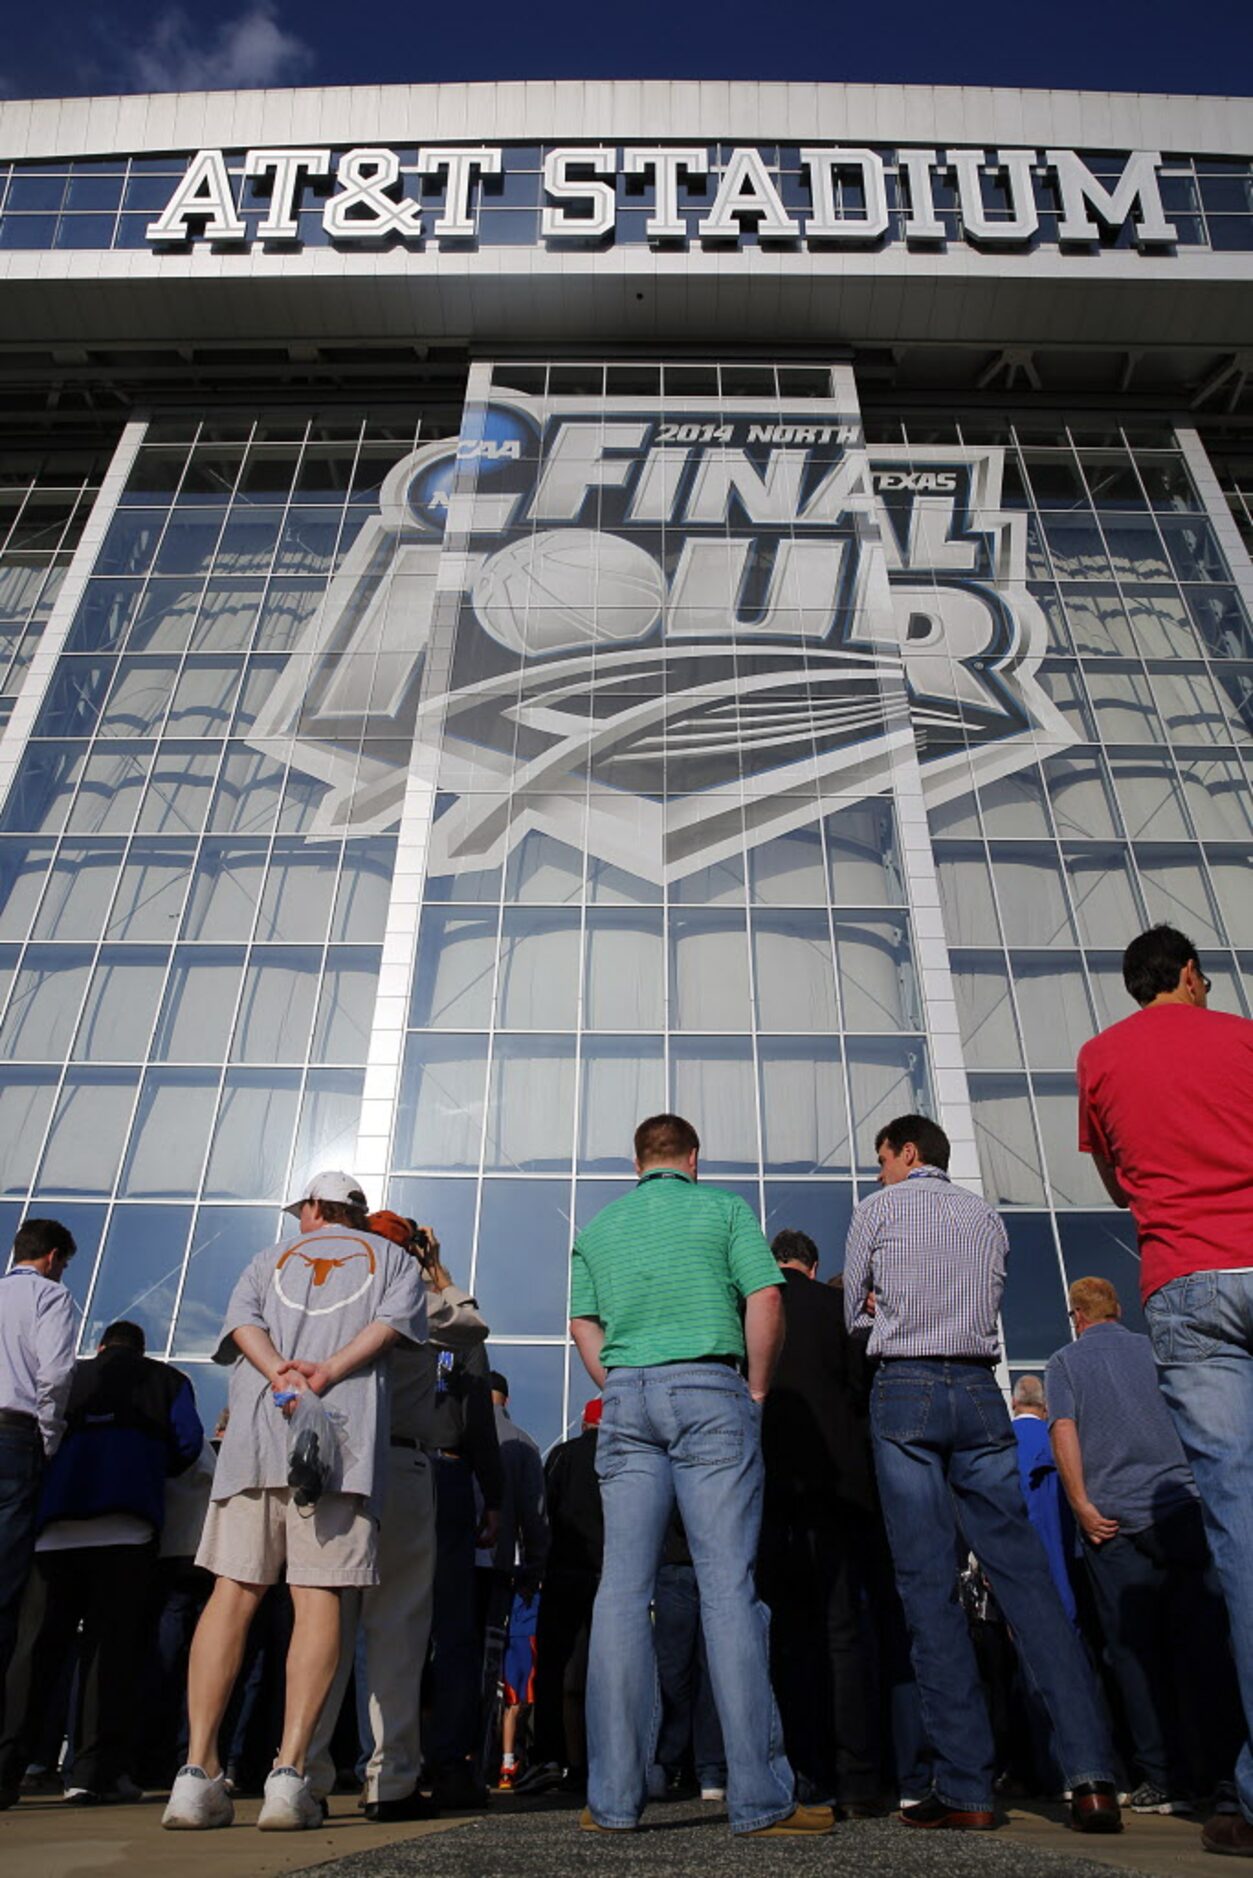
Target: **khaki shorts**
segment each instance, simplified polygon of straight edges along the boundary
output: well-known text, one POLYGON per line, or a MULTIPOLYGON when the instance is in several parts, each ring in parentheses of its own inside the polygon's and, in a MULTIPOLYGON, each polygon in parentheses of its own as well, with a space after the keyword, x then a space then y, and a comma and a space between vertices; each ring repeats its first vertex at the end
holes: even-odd
POLYGON ((325 1494, 310 1511, 296 1508, 288 1488, 260 1488, 241 1491, 224 1501, 211 1501, 195 1563, 216 1575, 244 1584, 273 1585, 285 1564, 288 1585, 328 1588, 377 1585, 377 1526, 360 1494, 325 1494))

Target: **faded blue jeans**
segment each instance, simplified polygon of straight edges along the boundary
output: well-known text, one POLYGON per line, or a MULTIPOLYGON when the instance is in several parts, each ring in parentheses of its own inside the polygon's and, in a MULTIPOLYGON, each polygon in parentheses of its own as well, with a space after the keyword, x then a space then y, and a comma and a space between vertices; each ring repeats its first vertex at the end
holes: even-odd
POLYGON ((1201 1500, 1207 1535, 1228 1612, 1231 1638, 1247 1731, 1236 1766, 1237 1791, 1244 1818, 1253 1823, 1253 1626, 1253 1271, 1200 1272, 1177 1278, 1150 1295, 1145 1310, 1163 1393, 1189 1461, 1201 1500))
POLYGON ((588 1800, 592 1815, 603 1827, 633 1827, 644 1807, 660 1718, 660 1699, 650 1606, 671 1508, 678 1501, 699 1586, 707 1660, 726 1750, 728 1814, 733 1833, 762 1829, 792 1812, 794 1782, 769 1681, 768 1613, 756 1595, 754 1568, 761 1515, 763 1479, 759 1411, 736 1371, 715 1363, 678 1363, 609 1372, 596 1459, 604 1514, 604 1566, 593 1617, 587 1690, 588 1800))
POLYGON ((1014 1637, 1027 1679, 1039 1691, 1053 1724, 1055 1749, 1068 1785, 1113 1780, 1113 1753, 1092 1673, 1051 1577, 1047 1554, 1027 1515, 1020 1484, 1017 1443, 1000 1388, 990 1368, 928 1359, 900 1359, 881 1365, 871 1399, 871 1423, 880 1496, 911 1642, 924 1725, 934 1752, 934 1793, 954 1810, 985 1811, 993 1808, 994 1744, 969 1631, 957 1594, 958 1557, 968 1548, 978 1556, 1014 1637))

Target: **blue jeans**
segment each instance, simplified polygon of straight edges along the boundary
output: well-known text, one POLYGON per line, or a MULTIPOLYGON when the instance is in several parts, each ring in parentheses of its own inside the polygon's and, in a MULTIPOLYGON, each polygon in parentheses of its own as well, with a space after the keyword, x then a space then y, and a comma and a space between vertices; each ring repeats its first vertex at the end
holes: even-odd
POLYGON ((633 1827, 644 1807, 660 1717, 660 1697, 650 1608, 667 1524, 677 1498, 699 1587, 708 1666, 725 1745, 728 1809, 732 1832, 753 1831, 788 1817, 793 1808, 793 1781, 769 1680, 768 1614, 756 1594, 754 1575, 763 1486, 759 1414, 741 1377, 720 1364, 677 1363, 636 1369, 615 1368, 607 1379, 596 1463, 602 1491, 605 1536, 603 1573, 594 1611, 587 1690, 590 1811, 603 1827, 633 1827))
POLYGON ((477 1520, 473 1473, 469 1462, 439 1454, 433 1456, 436 1504, 436 1558, 433 1595, 431 1677, 433 1699, 429 1745, 424 1759, 431 1769, 453 1766, 474 1754, 478 1746, 483 1676, 483 1649, 476 1618, 475 1537, 477 1520))
POLYGON ((656 1747, 656 1759, 670 1775, 684 1768, 689 1748, 701 1788, 726 1787, 726 1770, 720 1726, 712 1693, 703 1638, 699 1589, 692 1565, 664 1562, 658 1570, 654 1604, 654 1637, 662 1702, 662 1719, 656 1747))
POLYGON ((991 1371, 980 1366, 922 1359, 885 1362, 876 1377, 870 1406, 877 1481, 908 1627, 924 1722, 934 1753, 934 1790, 940 1801, 957 1810, 992 1810, 995 1748, 969 1631, 957 1595, 958 1556, 968 1548, 979 1558, 1011 1630, 1028 1678, 1041 1694, 1053 1724, 1056 1748, 1068 1786, 1113 1779, 1113 1753, 1093 1677, 1050 1575, 1046 1552, 1027 1515, 1020 1484, 1016 1441, 1001 1391, 991 1371))
MULTIPOLYGON (((1226 1604, 1246 1729, 1253 1734, 1253 1440, 1253 1272, 1200 1272, 1178 1278, 1151 1294, 1144 1306, 1163 1393, 1191 1466, 1201 1499, 1208 1539, 1226 1604)), ((1237 1790, 1244 1818, 1253 1823, 1253 1751, 1247 1734, 1236 1765, 1237 1790)))

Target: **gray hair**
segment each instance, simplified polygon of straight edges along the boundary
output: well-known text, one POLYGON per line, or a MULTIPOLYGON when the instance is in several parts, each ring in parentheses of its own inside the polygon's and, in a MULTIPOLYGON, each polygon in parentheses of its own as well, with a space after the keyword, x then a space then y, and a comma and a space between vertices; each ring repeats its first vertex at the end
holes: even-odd
POLYGON ((1012 1402, 1015 1407, 1043 1410, 1047 1407, 1043 1384, 1039 1377, 1032 1375, 1024 1375, 1018 1379, 1013 1389, 1012 1402))

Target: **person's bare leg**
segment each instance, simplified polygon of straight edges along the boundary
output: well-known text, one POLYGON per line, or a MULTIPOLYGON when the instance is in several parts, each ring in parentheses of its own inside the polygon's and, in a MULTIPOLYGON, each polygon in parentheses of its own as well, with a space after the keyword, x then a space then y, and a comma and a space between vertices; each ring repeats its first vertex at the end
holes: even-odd
POLYGON ((227 1705, 240 1668, 250 1624, 268 1587, 219 1578, 197 1625, 190 1652, 188 1674, 189 1740, 188 1764, 201 1767, 211 1779, 221 1771, 217 1740, 227 1705))
POLYGON ((501 1734, 502 1756, 514 1755, 518 1723, 521 1711, 521 1705, 509 1705, 503 1709, 501 1734))
POLYGON ((283 1737, 275 1766, 292 1767, 303 1774, 310 1741, 333 1682, 339 1658, 340 1640, 339 1591, 330 1588, 290 1586, 295 1621, 286 1663, 286 1699, 283 1737))

